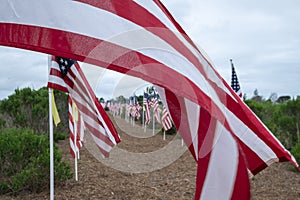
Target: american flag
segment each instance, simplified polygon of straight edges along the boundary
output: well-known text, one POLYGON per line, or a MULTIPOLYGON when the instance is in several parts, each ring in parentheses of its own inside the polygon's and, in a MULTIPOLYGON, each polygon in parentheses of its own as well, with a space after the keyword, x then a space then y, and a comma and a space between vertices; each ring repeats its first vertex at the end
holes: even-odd
POLYGON ((297 162, 266 127, 255 115, 217 72, 210 61, 188 36, 165 7, 159 0, 145 1, 139 0, 133 1, 129 0, 117 1, 113 0, 101 1, 71 1, 51 0, 37 1, 33 0, 23 1, 11 0, 2 2, 0 9, 0 45, 17 47, 70 58, 86 62, 140 78, 161 87, 163 91, 159 92, 160 98, 165 100, 175 125, 198 164, 195 199, 250 199, 250 189, 248 173, 254 175, 273 163, 280 161, 289 161, 298 167, 297 162))
POLYGON ((242 97, 242 93, 238 80, 235 70, 234 65, 232 59, 230 59, 232 70, 231 86, 232 89, 236 92, 238 96, 242 97))
POLYGON ((82 117, 84 122, 84 126, 89 130, 92 136, 103 156, 107 157, 110 151, 116 143, 120 142, 120 139, 112 123, 97 99, 94 93, 80 68, 79 64, 75 60, 68 59, 61 57, 56 57, 52 56, 52 63, 48 83, 48 87, 68 92, 72 99, 75 103, 78 108, 79 112, 82 117))
POLYGON ((161 123, 160 117, 161 109, 159 108, 159 104, 157 95, 155 91, 154 92, 152 99, 153 114, 155 118, 158 123, 161 123))
POLYGON ((163 106, 163 108, 161 120, 162 126, 164 130, 165 131, 166 131, 172 128, 172 120, 170 115, 165 106, 163 106))
POLYGON ((151 120, 150 117, 150 112, 149 103, 150 99, 149 101, 149 97, 148 93, 144 92, 143 99, 143 105, 145 109, 145 124, 149 124, 151 120))
POLYGON ((133 103, 134 109, 133 116, 138 119, 140 118, 140 110, 143 108, 139 105, 138 101, 137 96, 133 96, 133 103))
POLYGON ((84 129, 85 129, 83 120, 78 110, 74 109, 75 107, 76 109, 76 104, 74 103, 73 102, 71 97, 69 95, 68 100, 68 108, 69 124, 69 128, 70 136, 69 140, 70 144, 70 152, 73 157, 74 158, 82 147, 84 143, 84 129), (73 113, 76 112, 78 113, 73 113))

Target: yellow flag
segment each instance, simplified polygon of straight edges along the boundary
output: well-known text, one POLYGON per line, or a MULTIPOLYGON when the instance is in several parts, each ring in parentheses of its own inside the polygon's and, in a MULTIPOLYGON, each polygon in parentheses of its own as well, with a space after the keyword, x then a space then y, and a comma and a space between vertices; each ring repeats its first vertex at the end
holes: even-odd
POLYGON ((57 124, 60 123, 60 119, 57 109, 54 97, 53 89, 52 91, 52 114, 55 126, 59 125, 57 124))

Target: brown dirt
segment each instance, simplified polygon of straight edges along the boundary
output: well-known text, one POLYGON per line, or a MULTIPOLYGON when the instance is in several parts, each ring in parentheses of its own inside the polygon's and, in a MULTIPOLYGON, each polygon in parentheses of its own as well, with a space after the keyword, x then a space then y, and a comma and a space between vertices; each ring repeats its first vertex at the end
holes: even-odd
MULTIPOLYGON (((123 120, 116 119, 117 127, 123 141, 111 153, 110 158, 105 160, 99 157, 99 153, 88 135, 85 146, 80 153, 80 159, 78 162, 79 180, 77 183, 74 179, 68 180, 64 185, 55 185, 55 199, 92 199, 141 200, 145 199, 162 200, 175 200, 194 199, 196 164, 191 155, 181 143, 181 139, 177 136, 173 136, 167 135, 165 142, 160 133, 153 136, 151 131, 144 132, 140 126, 137 125, 133 126, 123 120)), ((251 194, 253 200, 267 199, 280 199, 289 200, 300 199, 300 174, 292 171, 290 163, 276 163, 263 171, 251 180, 251 194)), ((22 194, 16 197, 4 196, 0 196, 0 199, 8 200, 15 199, 25 200, 30 199, 40 200, 41 199, 49 199, 49 190, 38 194, 22 194)), ((69 152, 68 140, 58 142, 59 147, 63 152, 65 160, 70 163, 73 169, 73 160, 69 152)))

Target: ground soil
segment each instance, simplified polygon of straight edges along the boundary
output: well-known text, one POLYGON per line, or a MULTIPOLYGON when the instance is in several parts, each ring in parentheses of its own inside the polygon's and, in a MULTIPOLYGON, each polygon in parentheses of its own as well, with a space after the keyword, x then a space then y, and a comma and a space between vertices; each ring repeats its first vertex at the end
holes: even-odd
MULTIPOLYGON (((145 199, 160 200, 185 200, 194 199, 196 164, 191 155, 184 145, 182 146, 180 137, 176 135, 167 135, 164 141, 162 134, 158 133, 153 134, 149 129, 145 132, 139 124, 133 125, 123 119, 115 118, 116 127, 123 141, 115 148, 112 151, 109 159, 103 159, 100 154, 89 135, 86 135, 86 143, 80 154, 80 159, 78 162, 78 179, 77 183, 74 179, 69 180, 64 184, 55 185, 55 199, 95 199, 108 200, 112 199, 121 200, 141 200, 145 199)), ((300 199, 300 174, 291 170, 292 166, 288 163, 275 163, 254 177, 251 181, 251 199, 256 200, 282 199, 289 200, 300 199)), ((43 199, 49 199, 49 190, 36 194, 23 193, 16 197, 6 196, 0 196, 0 199, 8 200, 15 199, 25 200, 30 199, 38 200, 43 199)), ((68 140, 63 141, 59 141, 58 145, 64 155, 64 159, 71 164, 73 171, 74 161, 69 152, 69 147, 68 140)))

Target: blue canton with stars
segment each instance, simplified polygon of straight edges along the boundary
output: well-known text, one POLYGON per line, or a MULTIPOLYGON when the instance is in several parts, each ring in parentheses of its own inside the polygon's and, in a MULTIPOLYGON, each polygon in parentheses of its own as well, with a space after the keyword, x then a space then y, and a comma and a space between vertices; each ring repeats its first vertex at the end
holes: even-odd
POLYGON ((69 59, 61 57, 56 57, 56 61, 59 65, 60 70, 63 78, 64 77, 67 75, 68 71, 75 62, 74 60, 69 59))
POLYGON ((230 59, 231 64, 232 68, 232 75, 231 86, 234 91, 237 92, 240 90, 240 86, 238 80, 234 67, 232 60, 230 59))

